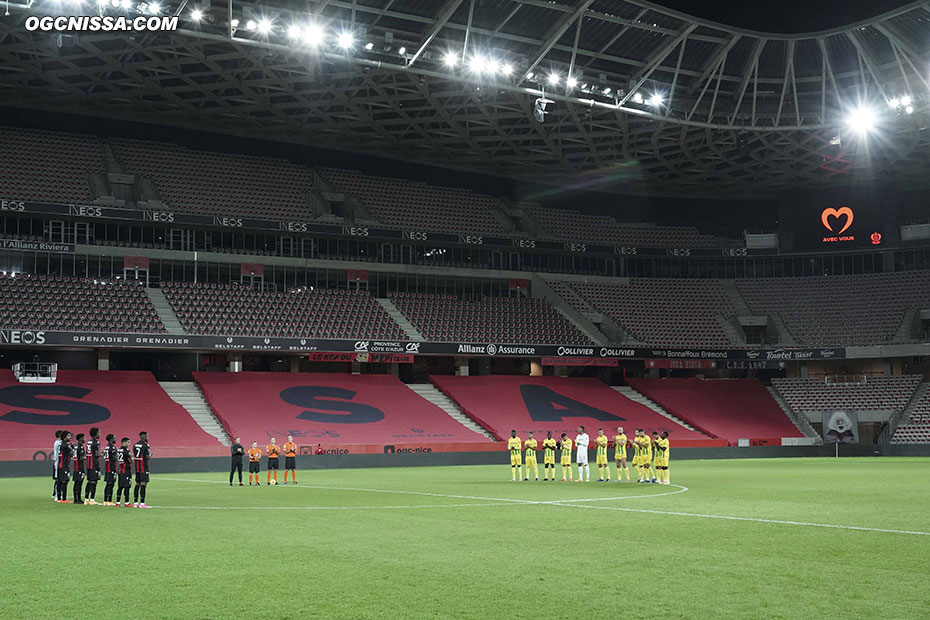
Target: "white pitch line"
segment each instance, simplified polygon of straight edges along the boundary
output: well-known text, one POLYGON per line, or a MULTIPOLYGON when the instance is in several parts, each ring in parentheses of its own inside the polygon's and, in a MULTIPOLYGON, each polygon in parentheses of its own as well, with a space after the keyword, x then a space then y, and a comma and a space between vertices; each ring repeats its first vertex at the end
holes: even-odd
MULTIPOLYGON (((363 492, 395 494, 412 495, 471 500, 477 500, 515 504, 539 505, 544 504, 556 504, 563 502, 619 501, 623 500, 666 496, 686 492, 689 488, 678 485, 670 485, 678 488, 678 491, 630 496, 585 498, 565 500, 529 500, 510 498, 475 496, 397 490, 315 485, 293 485, 292 488, 307 488, 321 490, 329 490, 363 492)), ((163 480, 212 484, 229 484, 221 481, 194 479, 179 479, 158 477, 163 480)))
POLYGON ((539 501, 540 504, 550 504, 554 505, 575 503, 590 502, 612 501, 634 499, 661 497, 683 493, 688 491, 688 488, 680 485, 670 484, 669 486, 678 488, 680 490, 667 492, 629 496, 615 497, 585 498, 562 500, 539 501))
POLYGON ((790 525, 872 532, 930 536, 930 532, 903 530, 832 524, 769 519, 696 513, 627 508, 620 507, 587 505, 576 503, 554 501, 549 503, 555 505, 561 505, 566 507, 596 509, 649 514, 690 517, 712 519, 740 521, 786 525, 790 525))
MULTIPOLYGON (((329 490, 363 492, 394 494, 412 495, 458 499, 491 501, 498 502, 505 502, 521 504, 537 504, 538 502, 531 500, 525 500, 508 498, 473 496, 397 490, 331 486, 313 485, 303 484, 301 485, 294 485, 290 488, 301 488, 323 490, 329 490)), ((229 484, 221 481, 190 479, 158 478, 163 480, 180 481, 215 484, 229 484)))
MULTIPOLYGON (((473 506, 491 506, 520 504, 529 505, 547 505, 661 515, 750 522, 825 528, 832 529, 925 536, 930 536, 930 532, 892 529, 845 525, 769 519, 737 516, 627 508, 612 506, 585 505, 591 502, 668 496, 689 491, 687 487, 675 485, 679 490, 668 493, 606 498, 585 498, 566 500, 535 501, 506 498, 493 498, 421 492, 312 485, 300 485, 304 488, 415 495, 478 500, 492 502, 473 506)), ((207 480, 166 478, 161 477, 157 479, 184 482, 193 482, 215 484, 228 484, 221 481, 207 480)), ((253 509, 248 507, 207 507, 203 509, 253 509)), ((255 509, 295 509, 287 507, 256 507, 255 509)), ((401 506, 400 508, 416 508, 420 506, 401 506)), ((198 508, 196 507, 171 507, 175 508, 198 508)))
POLYGON ((150 506, 150 508, 169 509, 214 510, 371 510, 394 509, 451 508, 514 505, 508 502, 493 502, 489 503, 438 504, 432 505, 407 505, 367 506, 168 506, 150 506))

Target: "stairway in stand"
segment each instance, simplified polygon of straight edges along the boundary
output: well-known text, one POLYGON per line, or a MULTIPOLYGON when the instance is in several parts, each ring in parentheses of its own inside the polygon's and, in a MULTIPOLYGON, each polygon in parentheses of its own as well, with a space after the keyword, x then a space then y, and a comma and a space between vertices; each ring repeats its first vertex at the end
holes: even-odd
POLYGON ((451 417, 470 430, 483 435, 491 440, 495 440, 494 435, 478 424, 471 418, 464 413, 449 397, 432 384, 411 384, 407 386, 421 397, 437 406, 444 411, 451 417))
POLYGON ((159 382, 159 384, 173 401, 185 408, 185 409, 204 431, 215 437, 225 446, 232 446, 232 441, 209 406, 198 385, 194 382, 159 382))

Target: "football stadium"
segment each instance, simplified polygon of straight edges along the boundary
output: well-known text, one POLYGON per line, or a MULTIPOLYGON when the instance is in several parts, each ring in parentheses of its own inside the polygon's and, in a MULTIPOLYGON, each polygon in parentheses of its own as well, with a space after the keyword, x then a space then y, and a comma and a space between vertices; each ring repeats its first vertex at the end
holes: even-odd
POLYGON ((0 526, 0 618, 286 619, 785 618, 930 618, 930 531, 930 5, 925 1, 477 0, 2 0, 0 23, 0 526))

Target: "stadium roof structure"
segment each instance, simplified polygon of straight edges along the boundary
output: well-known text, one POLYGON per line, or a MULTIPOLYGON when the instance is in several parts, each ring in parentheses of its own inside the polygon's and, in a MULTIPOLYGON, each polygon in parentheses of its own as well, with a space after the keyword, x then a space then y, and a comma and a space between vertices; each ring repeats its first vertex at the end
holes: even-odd
MULTIPOLYGON (((927 130, 930 101, 930 2, 915 2, 869 20, 828 31, 800 34, 772 34, 731 27, 696 18, 641 0, 269 0, 170 0, 156 6, 162 15, 179 15, 177 31, 128 34, 121 32, 29 33, 24 26, 28 15, 73 13, 67 0, 9 0, 10 15, 0 19, 0 102, 10 105, 126 119, 326 146, 510 177, 567 181, 605 189, 702 195, 760 196, 797 186, 824 187, 853 180, 893 181, 899 188, 930 186, 930 147, 927 130), (538 99, 549 100, 542 116, 538 99)), ((153 11, 154 6, 124 3, 83 4, 86 11, 117 15, 153 11)))

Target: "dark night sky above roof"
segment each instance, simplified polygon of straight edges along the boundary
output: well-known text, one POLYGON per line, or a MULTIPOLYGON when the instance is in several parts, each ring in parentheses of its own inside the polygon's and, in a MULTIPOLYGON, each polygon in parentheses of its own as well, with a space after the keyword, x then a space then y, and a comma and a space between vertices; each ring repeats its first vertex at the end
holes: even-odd
POLYGON ((912 0, 737 0, 652 0, 658 5, 701 18, 736 27, 773 33, 792 34, 819 31, 840 27, 871 18, 911 3, 912 0))

